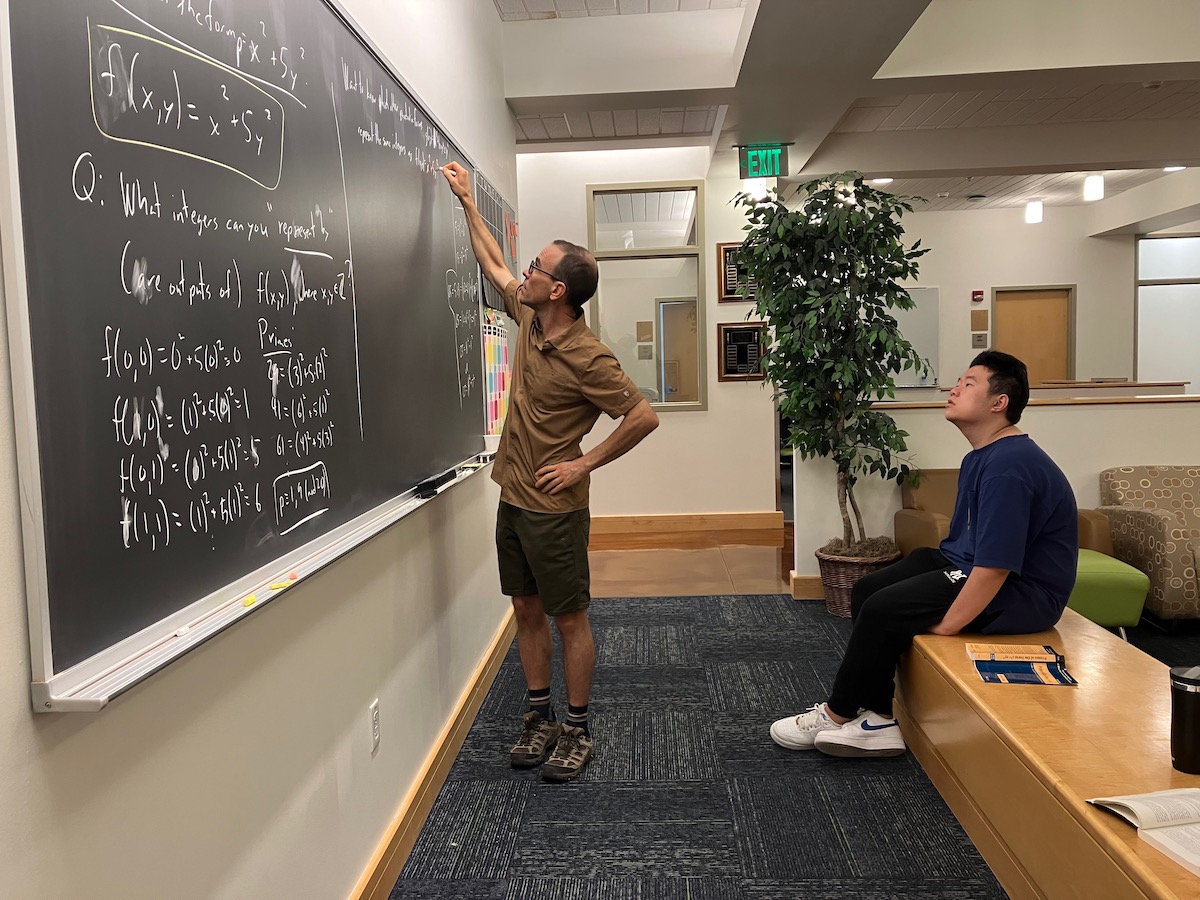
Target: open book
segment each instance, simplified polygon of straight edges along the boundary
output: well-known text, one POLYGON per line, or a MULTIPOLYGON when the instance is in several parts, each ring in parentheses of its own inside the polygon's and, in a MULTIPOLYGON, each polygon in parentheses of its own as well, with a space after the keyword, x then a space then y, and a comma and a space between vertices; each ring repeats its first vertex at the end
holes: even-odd
POLYGON ((985 682, 1020 684, 1048 684, 1077 685, 1076 681, 1066 670, 1064 657, 1056 652, 1051 645, 992 644, 969 642, 965 645, 968 658, 973 661, 977 672, 985 682))
POLYGON ((1138 828, 1139 837, 1196 875, 1200 875, 1200 788, 1183 788, 1141 794, 1092 799, 1088 802, 1120 816, 1138 828))

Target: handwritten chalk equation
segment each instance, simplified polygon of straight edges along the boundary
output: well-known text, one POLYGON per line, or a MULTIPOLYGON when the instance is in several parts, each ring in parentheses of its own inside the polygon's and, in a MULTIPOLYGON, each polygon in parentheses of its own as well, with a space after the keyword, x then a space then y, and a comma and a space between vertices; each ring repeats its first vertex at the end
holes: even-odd
POLYGON ((302 469, 285 472, 276 478, 273 483, 274 513, 277 527, 281 536, 326 513, 331 495, 330 479, 324 462, 318 462, 302 469))
POLYGON ((281 102, 238 72, 149 36, 124 29, 88 23, 93 117, 100 132, 112 139, 183 155, 233 171, 270 190, 278 187, 283 165, 285 112, 281 102))
POLYGON ((101 360, 105 365, 105 378, 129 381, 136 384, 142 377, 153 378, 156 368, 176 372, 184 369, 210 374, 239 365, 242 360, 242 350, 236 345, 229 346, 222 338, 210 342, 192 343, 182 333, 160 347, 147 336, 130 342, 124 339, 124 328, 107 325, 104 334, 105 353, 101 360))

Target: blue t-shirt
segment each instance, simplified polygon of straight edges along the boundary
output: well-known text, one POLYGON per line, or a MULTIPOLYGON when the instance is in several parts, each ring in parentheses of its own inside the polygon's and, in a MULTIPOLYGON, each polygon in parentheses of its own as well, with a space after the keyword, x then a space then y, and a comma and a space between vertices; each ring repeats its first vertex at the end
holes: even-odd
POLYGON ((1058 466, 1026 434, 1004 437, 966 455, 960 467, 957 496, 948 536, 939 547, 944 556, 968 575, 975 565, 1006 569, 1011 573, 984 612, 986 633, 1030 633, 1052 627, 1060 618, 1076 579, 1078 555, 1078 530, 1077 507, 1070 484, 1058 466))

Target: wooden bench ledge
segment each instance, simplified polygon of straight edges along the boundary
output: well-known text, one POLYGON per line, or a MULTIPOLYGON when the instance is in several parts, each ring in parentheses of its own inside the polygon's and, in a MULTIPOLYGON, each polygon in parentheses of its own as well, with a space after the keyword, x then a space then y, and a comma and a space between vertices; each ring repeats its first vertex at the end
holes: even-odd
POLYGON ((1091 797, 1200 786, 1200 779, 1172 769, 1169 746, 1170 692, 1167 667, 1069 609, 1056 628, 1039 634, 1011 636, 918 636, 899 668, 898 714, 908 744, 1011 897, 1113 897, 1195 898, 1200 895, 1200 880, 1136 837, 1131 825, 1084 802, 1091 797), (1066 667, 1079 682, 1077 687, 983 683, 965 654, 965 642, 981 640, 995 643, 1050 644, 1066 656, 1066 667))

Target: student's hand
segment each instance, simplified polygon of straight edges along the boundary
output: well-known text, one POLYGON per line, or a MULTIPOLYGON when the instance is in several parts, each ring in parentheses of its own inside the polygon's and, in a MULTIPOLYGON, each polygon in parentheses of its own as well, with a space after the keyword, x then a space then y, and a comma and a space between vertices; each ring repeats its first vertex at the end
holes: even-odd
POLYGON ((588 474, 588 469, 581 458, 543 467, 536 474, 536 487, 543 492, 554 495, 580 482, 588 474))
POLYGON ((469 198, 471 194, 469 171, 457 163, 452 162, 441 168, 442 173, 448 182, 453 193, 460 198, 469 198))

